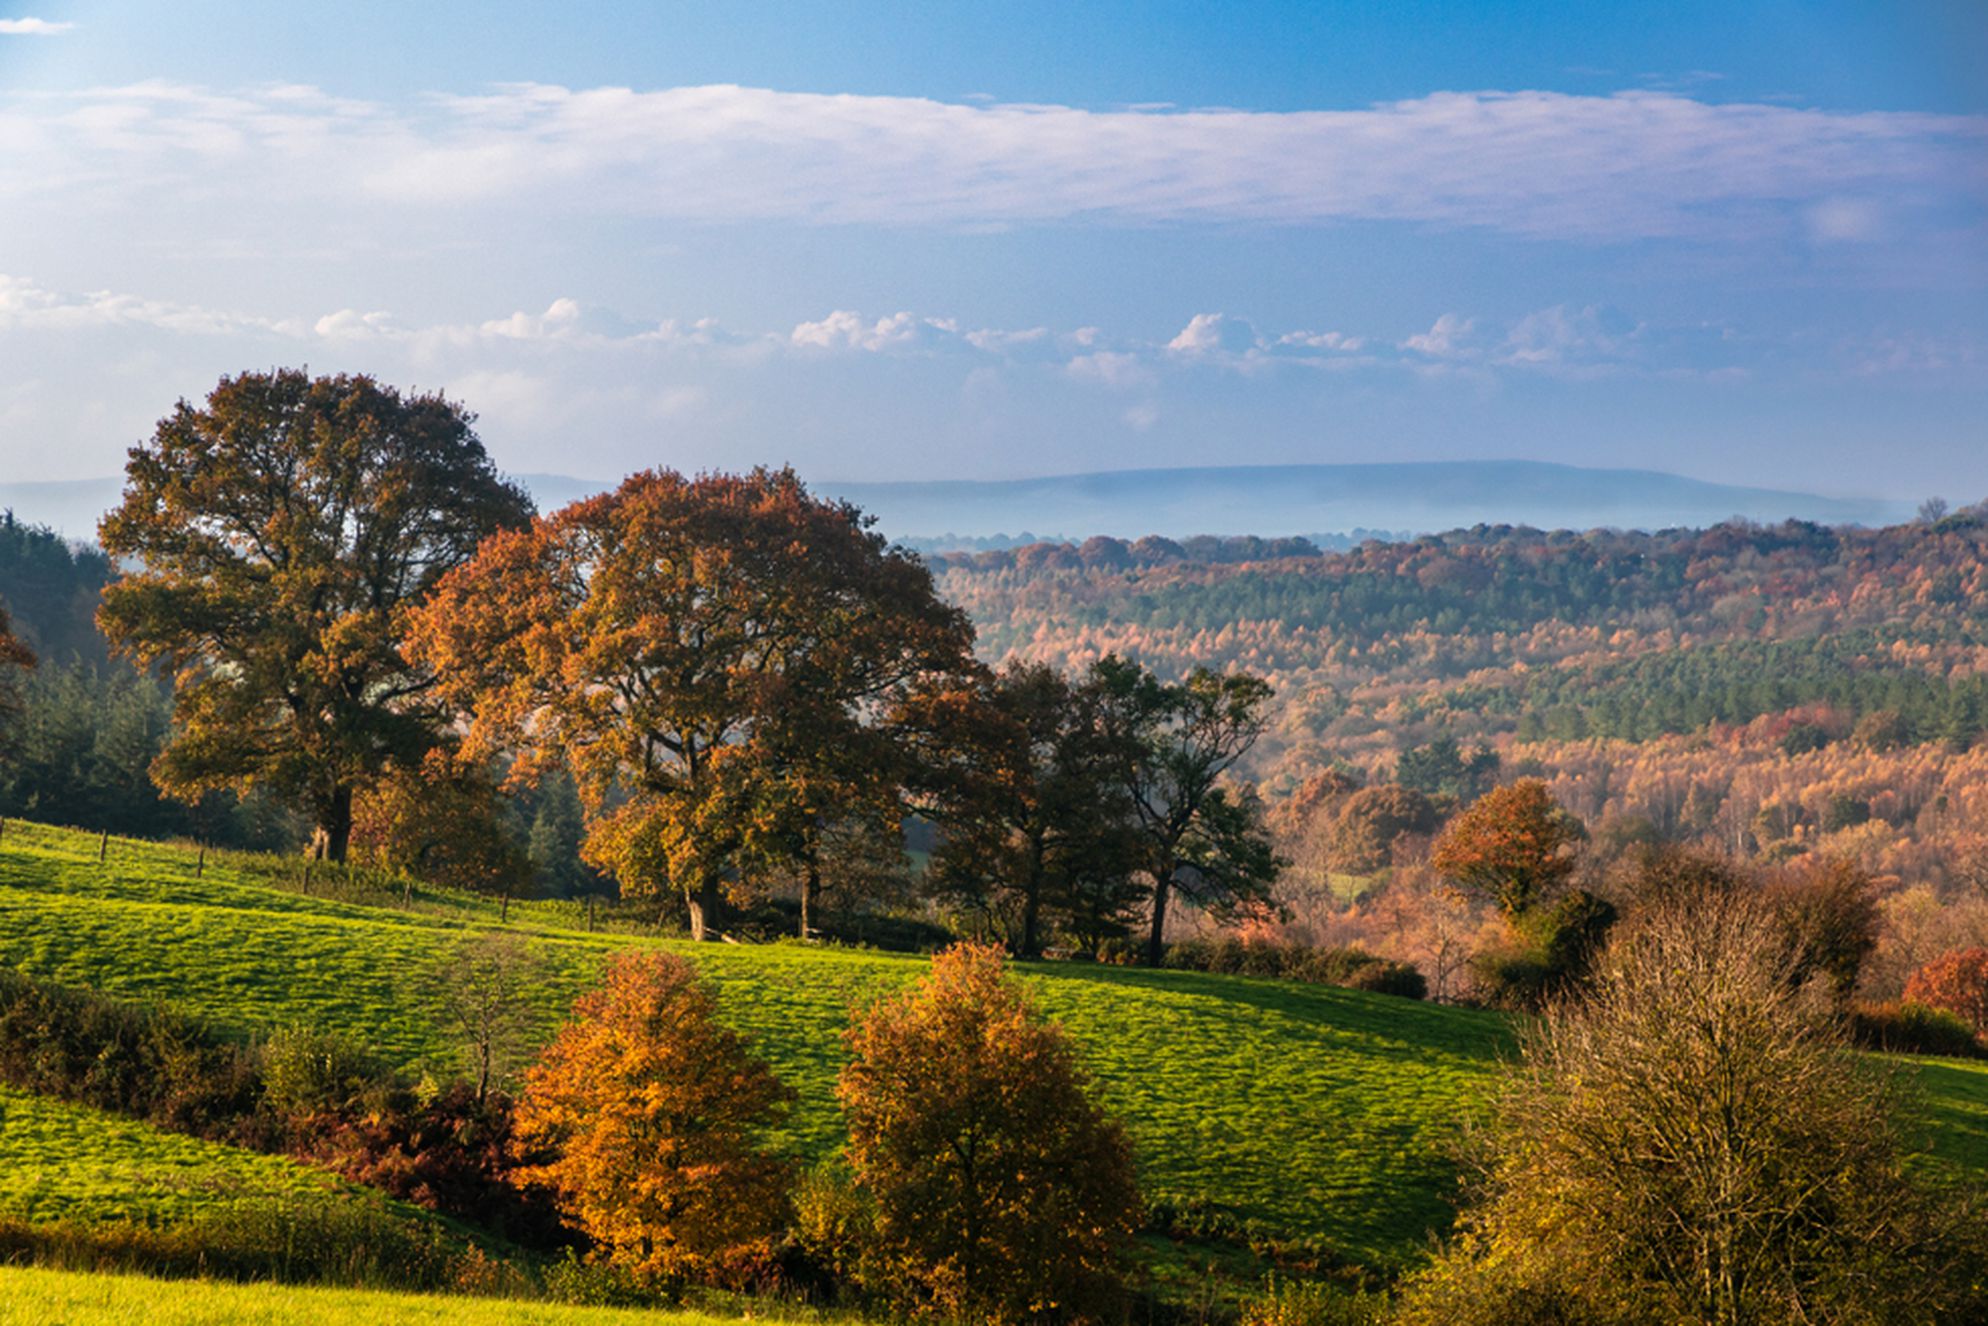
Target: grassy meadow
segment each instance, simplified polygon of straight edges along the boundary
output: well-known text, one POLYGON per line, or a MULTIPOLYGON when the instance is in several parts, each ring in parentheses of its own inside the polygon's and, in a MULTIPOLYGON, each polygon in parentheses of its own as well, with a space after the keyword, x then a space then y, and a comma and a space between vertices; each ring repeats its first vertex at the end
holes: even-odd
POLYGON ((0 1267, 0 1326, 111 1326, 115 1323, 144 1323, 148 1326, 312 1326, 326 1322, 362 1322, 372 1326, 672 1326, 716 1326, 739 1320, 699 1312, 579 1307, 495 1299, 291 1286, 269 1283, 242 1284, 208 1281, 167 1281, 127 1275, 90 1274, 37 1268, 0 1267))
MULTIPOLYGON (((1355 991, 1229 976, 1052 963, 1022 969, 1041 1006, 1070 1029, 1133 1140, 1147 1199, 1165 1209, 1319 1247, 1334 1258, 1384 1270, 1413 1260, 1450 1218, 1451 1146, 1512 1040, 1504 1017, 1355 991)), ((210 857, 198 878, 196 853, 178 846, 111 839, 103 864, 97 836, 13 822, 0 835, 0 961, 39 977, 177 1005, 242 1038, 296 1023, 345 1032, 407 1071, 447 1073, 453 1049, 425 1004, 420 978, 461 935, 497 922, 496 902, 426 888, 403 900, 397 886, 306 877, 295 863, 255 857, 210 857)), ((919 957, 783 944, 744 947, 585 932, 573 904, 513 904, 510 923, 546 960, 534 1003, 547 1032, 616 946, 657 943, 691 955, 719 985, 725 1009, 800 1096, 781 1143, 807 1161, 832 1155, 842 1134, 832 1092, 850 1010, 917 977, 919 957)), ((21 1214, 132 1215, 165 1219, 207 1194, 314 1181, 297 1166, 12 1096, 0 1135, 0 1203, 21 1214)), ((1988 1170, 1988 1074, 1979 1065, 1916 1060, 1933 1155, 1988 1170)))
MULTIPOLYGON (((1360 992, 1235 977, 1044 963, 1024 970, 1042 1007, 1069 1027, 1132 1136, 1149 1201, 1253 1227, 1278 1238, 1316 1241, 1346 1260, 1380 1266, 1408 1258, 1448 1222, 1449 1142, 1509 1040, 1503 1018, 1360 992)), ((411 910, 368 906, 301 890, 301 875, 268 870, 266 861, 209 859, 200 879, 190 850, 113 839, 103 865, 96 836, 12 823, 0 837, 0 960, 41 977, 134 998, 167 1000, 243 1037, 295 1023, 347 1032, 406 1069, 447 1071, 451 1048, 425 1007, 418 976, 463 932, 496 921, 496 903, 426 891, 411 910)), ((807 1160, 831 1155, 842 1135, 832 1091, 850 1010, 917 977, 924 963, 915 957, 795 945, 701 946, 576 930, 571 906, 513 905, 512 922, 548 960, 537 1002, 547 1031, 617 945, 658 942, 692 955, 718 983, 727 1010, 800 1097, 783 1142, 807 1160)))

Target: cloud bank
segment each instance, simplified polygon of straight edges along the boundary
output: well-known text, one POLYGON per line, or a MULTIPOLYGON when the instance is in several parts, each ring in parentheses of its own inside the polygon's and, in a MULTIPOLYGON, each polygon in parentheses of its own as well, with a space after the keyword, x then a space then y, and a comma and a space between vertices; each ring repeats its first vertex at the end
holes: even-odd
POLYGON ((1978 117, 1712 103, 1661 90, 1588 97, 1548 92, 1445 92, 1361 109, 1273 112, 950 103, 920 98, 793 93, 725 85, 651 91, 523 85, 396 105, 340 99, 309 88, 281 87, 222 94, 160 83, 85 92, 0 96, 0 198, 29 199, 69 193, 122 203, 149 191, 249 192, 328 200, 337 207, 506 208, 693 221, 972 227, 1084 222, 1119 224, 1396 222, 1580 241, 1801 237, 1830 244, 1872 240, 1925 224, 1979 226, 1988 202, 1988 121, 1978 117))

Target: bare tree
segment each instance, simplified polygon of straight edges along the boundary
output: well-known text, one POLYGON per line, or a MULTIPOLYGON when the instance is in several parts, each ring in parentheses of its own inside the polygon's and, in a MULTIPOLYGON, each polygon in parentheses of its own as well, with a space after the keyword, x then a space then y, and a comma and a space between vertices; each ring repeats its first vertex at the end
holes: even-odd
POLYGON ((523 938, 511 933, 493 931, 463 939, 426 973, 425 983, 437 1018, 456 1042, 464 1069, 475 1085, 479 1101, 485 1099, 492 1087, 506 1083, 532 1049, 537 1026, 532 993, 547 977, 547 963, 523 938))

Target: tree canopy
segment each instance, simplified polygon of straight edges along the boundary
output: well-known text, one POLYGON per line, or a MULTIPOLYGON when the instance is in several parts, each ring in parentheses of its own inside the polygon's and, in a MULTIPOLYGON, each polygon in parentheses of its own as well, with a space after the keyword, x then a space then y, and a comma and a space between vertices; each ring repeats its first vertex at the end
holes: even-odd
POLYGON ((1252 790, 1227 777, 1265 730, 1264 708, 1272 692, 1267 683, 1246 673, 1223 675, 1197 668, 1181 683, 1165 683, 1141 666, 1110 655, 1095 664, 1092 676, 1104 695, 1104 720, 1140 835, 1139 864, 1150 880, 1147 963, 1156 967, 1161 962, 1169 903, 1176 893, 1222 917, 1263 905, 1281 865, 1263 826, 1261 808, 1252 790))
POLYGON ((448 577, 419 621, 416 656, 445 679, 444 694, 470 709, 472 746, 519 751, 521 775, 550 758, 563 757, 577 780, 588 814, 586 858, 636 894, 681 888, 698 937, 712 937, 725 890, 746 891, 755 868, 792 861, 829 804, 891 763, 881 728, 898 693, 923 677, 971 671, 972 628, 962 613, 938 599, 922 561, 885 541, 853 505, 815 498, 789 469, 741 475, 636 474, 614 490, 492 539, 474 561, 448 577))
POLYGON ((298 369, 224 377, 202 405, 182 401, 128 457, 124 500, 100 525, 104 548, 131 566, 104 594, 98 621, 113 643, 144 666, 163 665, 174 674, 174 734, 153 767, 161 787, 183 797, 218 788, 268 790, 313 817, 315 855, 343 860, 351 830, 353 797, 395 764, 416 765, 440 741, 447 718, 432 673, 410 662, 401 649, 409 613, 447 573, 468 560, 485 536, 529 518, 529 499, 499 476, 472 429, 472 415, 438 395, 404 395, 365 376, 311 377, 298 369))
POLYGON ((1140 1210, 1128 1144, 1120 1127, 1099 1108, 1067 1036, 1040 1016, 1005 970, 999 948, 963 945, 936 956, 929 974, 913 991, 878 1005, 845 1035, 850 1054, 837 1091, 850 1125, 849 1157, 859 1185, 875 1202, 877 1240, 895 1286, 919 1305, 955 1319, 992 1322, 1105 1318, 1140 1210))

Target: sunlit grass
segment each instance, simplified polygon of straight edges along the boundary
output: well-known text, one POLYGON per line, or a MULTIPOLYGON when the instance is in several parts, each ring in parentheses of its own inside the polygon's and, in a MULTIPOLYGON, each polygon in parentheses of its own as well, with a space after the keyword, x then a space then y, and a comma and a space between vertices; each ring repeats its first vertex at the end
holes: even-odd
POLYGON ((226 1282, 160 1280, 128 1275, 87 1274, 35 1268, 0 1267, 0 1324, 24 1326, 97 1326, 142 1322, 149 1326, 318 1326, 329 1321, 377 1326, 716 1326, 740 1319, 690 1312, 575 1307, 497 1299, 226 1282))
MULTIPOLYGON (((1449 1223, 1455 1171, 1449 1156, 1463 1120, 1480 1102, 1511 1039, 1503 1017, 1359 992, 1236 977, 1048 963, 1022 969, 1041 1005, 1075 1034, 1110 1106, 1128 1125, 1149 1201, 1250 1223, 1275 1236, 1322 1241, 1347 1260, 1385 1266, 1411 1258, 1449 1223)), ((104 866, 97 837, 12 823, 0 841, 0 959, 48 979, 177 1004, 245 1037, 294 1022, 347 1032, 408 1071, 445 1070, 453 1049, 422 1001, 419 977, 459 934, 497 921, 495 902, 431 889, 418 894, 414 911, 342 901, 329 875, 302 894, 295 864, 270 858, 212 858, 198 880, 191 849, 113 840, 104 866)), ((794 945, 728 946, 584 933, 572 904, 513 906, 512 923, 548 962, 535 1002, 547 1033, 616 946, 659 943, 694 957, 719 985, 726 1010, 800 1097, 783 1143, 810 1161, 833 1154, 843 1135, 832 1092, 849 1011, 916 978, 925 964, 915 957, 794 945)), ((1988 1074, 1980 1066, 1927 1060, 1920 1071, 1937 1156, 1988 1170, 1988 1074)), ((398 900, 397 884, 368 885, 379 900, 398 900)))

